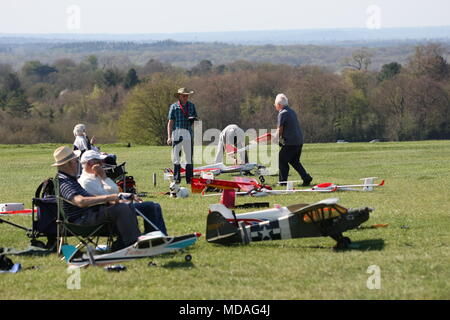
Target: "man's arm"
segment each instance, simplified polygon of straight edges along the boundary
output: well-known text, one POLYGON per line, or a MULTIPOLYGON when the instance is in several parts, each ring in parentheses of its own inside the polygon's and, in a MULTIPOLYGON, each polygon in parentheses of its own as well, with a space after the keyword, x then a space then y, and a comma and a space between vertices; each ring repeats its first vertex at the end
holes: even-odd
POLYGON ((168 122, 167 127, 167 133, 168 135, 167 144, 170 145, 172 144, 172 138, 171 140, 173 127, 174 123, 174 120, 170 119, 168 122))
POLYGON ((110 202, 115 202, 119 200, 118 194, 113 194, 109 195, 93 196, 88 197, 80 195, 78 195, 74 196, 71 202, 75 205, 81 208, 83 208, 101 204, 104 204, 110 202))

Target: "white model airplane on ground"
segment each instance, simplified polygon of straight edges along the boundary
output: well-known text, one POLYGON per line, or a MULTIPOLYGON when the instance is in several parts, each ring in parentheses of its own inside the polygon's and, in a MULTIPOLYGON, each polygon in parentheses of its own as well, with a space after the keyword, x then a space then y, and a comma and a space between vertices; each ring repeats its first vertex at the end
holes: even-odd
MULTIPOLYGON (((167 253, 171 253, 180 251, 194 244, 201 235, 200 233, 196 233, 173 237, 174 236, 166 236, 160 231, 154 231, 139 237, 136 243, 120 250, 110 253, 96 254, 91 247, 87 247, 87 253, 83 253, 73 246, 69 245, 62 246, 62 251, 67 262, 70 266, 77 267, 83 267, 91 265, 96 266, 110 265, 119 262, 127 261, 133 259, 151 257, 167 253)), ((189 255, 184 256, 187 262, 193 258, 189 255)))

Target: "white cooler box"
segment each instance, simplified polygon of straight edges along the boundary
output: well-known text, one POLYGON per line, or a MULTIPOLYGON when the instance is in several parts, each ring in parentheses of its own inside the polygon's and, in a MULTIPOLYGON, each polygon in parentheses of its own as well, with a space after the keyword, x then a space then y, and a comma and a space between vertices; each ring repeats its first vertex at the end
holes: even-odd
POLYGON ((0 204, 0 212, 7 211, 15 211, 24 210, 24 203, 2 203, 4 204, 0 204))

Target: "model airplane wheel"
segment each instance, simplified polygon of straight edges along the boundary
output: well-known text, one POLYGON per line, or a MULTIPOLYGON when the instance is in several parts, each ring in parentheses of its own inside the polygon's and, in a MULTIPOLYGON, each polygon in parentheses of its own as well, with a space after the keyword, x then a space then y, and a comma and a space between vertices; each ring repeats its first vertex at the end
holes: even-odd
POLYGON ((185 261, 188 262, 190 262, 192 260, 192 256, 189 254, 188 253, 185 257, 185 261))

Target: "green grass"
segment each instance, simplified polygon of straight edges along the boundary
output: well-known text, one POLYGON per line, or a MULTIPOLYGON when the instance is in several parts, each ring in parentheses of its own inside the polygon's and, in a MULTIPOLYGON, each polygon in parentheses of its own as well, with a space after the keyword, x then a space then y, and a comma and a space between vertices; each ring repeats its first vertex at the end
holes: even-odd
MULTIPOLYGON (((386 185, 371 192, 343 192, 331 194, 340 198, 340 204, 349 207, 369 206, 375 209, 366 225, 389 223, 388 228, 353 230, 346 233, 360 248, 342 252, 333 252, 334 241, 329 238, 299 239, 253 243, 247 246, 224 247, 207 243, 203 236, 189 251, 193 257, 192 263, 185 263, 182 254, 157 257, 127 262, 128 272, 109 273, 100 268, 91 267, 81 270, 81 290, 68 290, 66 284, 68 276, 66 264, 56 255, 41 257, 10 257, 25 267, 38 266, 39 269, 25 270, 15 274, 0 274, 0 294, 3 299, 450 299, 450 293, 450 224, 448 192, 450 188, 450 140, 396 143, 306 144, 303 149, 302 162, 314 178, 313 183, 332 182, 343 184, 354 184, 362 177, 375 176, 386 179, 386 185), (370 275, 366 271, 370 265, 379 265, 381 272, 381 290, 370 290, 365 286, 370 275), (157 262, 157 267, 147 267, 149 261, 157 262)), ((168 184, 162 178, 162 169, 170 165, 170 148, 163 147, 104 145, 103 149, 118 155, 119 161, 127 161, 127 171, 134 176, 139 191, 147 191, 151 196, 145 199, 161 203, 169 233, 174 235, 195 232, 205 233, 208 206, 219 199, 196 194, 184 199, 171 199, 157 193, 167 190, 168 184), (157 173, 158 183, 156 189, 152 184, 152 173, 157 173)), ((0 202, 24 202, 29 209, 35 189, 42 180, 54 175, 52 152, 58 145, 0 146, 1 181, 0 202)), ((294 195, 272 196, 265 198, 238 198, 236 202, 268 201, 272 204, 314 203, 331 195, 318 193, 298 193, 294 195)), ((24 249, 30 245, 24 231, 0 223, 0 246, 24 249)), ((9 220, 29 226, 30 217, 10 217, 9 220)), ((290 180, 299 180, 298 174, 291 171, 290 180)), ((266 181, 273 184, 277 179, 271 175, 266 181)))

